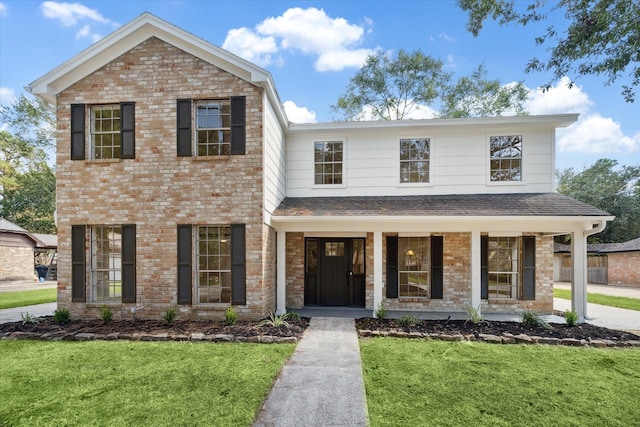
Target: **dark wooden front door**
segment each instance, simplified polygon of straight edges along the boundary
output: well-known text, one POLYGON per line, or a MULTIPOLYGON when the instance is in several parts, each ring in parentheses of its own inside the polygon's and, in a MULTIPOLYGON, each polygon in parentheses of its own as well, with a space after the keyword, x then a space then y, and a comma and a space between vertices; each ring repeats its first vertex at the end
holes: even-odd
POLYGON ((305 300, 305 305, 344 306, 364 306, 364 289, 365 285, 364 262, 364 239, 340 238, 307 238, 306 243, 305 300))

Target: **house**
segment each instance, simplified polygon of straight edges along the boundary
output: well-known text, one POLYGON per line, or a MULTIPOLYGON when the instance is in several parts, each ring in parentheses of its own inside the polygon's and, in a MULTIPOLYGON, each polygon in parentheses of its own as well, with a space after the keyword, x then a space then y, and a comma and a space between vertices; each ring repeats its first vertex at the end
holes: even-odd
POLYGON ((116 316, 160 317, 168 307, 177 305, 181 317, 221 319, 226 308, 232 305, 241 318, 250 319, 305 306, 347 306, 427 311, 463 311, 471 305, 485 312, 510 313, 526 310, 552 311, 553 235, 567 232, 573 235, 575 307, 583 317, 586 310, 586 236, 601 230, 612 217, 605 212, 554 192, 555 129, 576 122, 577 114, 465 119, 293 124, 288 121, 269 72, 146 12, 29 85, 30 91, 53 106, 57 115, 57 212, 59 236, 58 303, 77 317, 97 317, 101 306, 111 306, 116 316))
MULTIPOLYGON (((0 217, 0 281, 7 280, 34 280, 34 267, 35 269, 34 257, 42 253, 55 253, 57 244, 55 235, 38 234, 31 233, 25 229, 5 219, 0 217)), ((52 264, 53 256, 40 260, 39 264, 48 267, 52 264)))
MULTIPOLYGON (((594 284, 608 284, 608 269, 607 264, 608 258, 601 250, 613 244, 587 244, 587 283, 594 284)), ((572 274, 572 265, 571 246, 566 244, 554 243, 554 282, 570 282, 572 274)))

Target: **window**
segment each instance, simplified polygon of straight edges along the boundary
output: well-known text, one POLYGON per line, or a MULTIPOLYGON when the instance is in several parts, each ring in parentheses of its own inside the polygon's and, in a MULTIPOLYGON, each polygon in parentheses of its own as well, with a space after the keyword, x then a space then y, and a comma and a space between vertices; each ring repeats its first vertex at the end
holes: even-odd
POLYGON ((93 302, 103 302, 120 301, 122 294, 122 228, 119 226, 93 226, 91 230, 91 293, 93 302))
POLYGON ((340 256, 344 256, 345 246, 344 242, 325 242, 325 256, 327 257, 340 256))
POLYGON ((196 244, 197 274, 197 302, 202 303, 224 303, 229 304, 231 300, 231 253, 230 228, 223 226, 197 226, 196 244))
POLYGON ((517 294, 519 273, 519 246, 520 238, 514 237, 489 237, 488 242, 488 298, 517 298, 517 294))
POLYGON ((495 182, 506 181, 522 181, 522 135, 510 136, 490 136, 490 180, 495 182))
POLYGON ((400 183, 429 183, 430 146, 430 138, 415 138, 413 139, 400 139, 400 183))
POLYGON ((198 156, 207 156, 230 155, 231 145, 230 100, 209 100, 196 102, 196 147, 198 156))
POLYGON ((135 102, 123 102, 118 104, 93 105, 89 107, 89 121, 85 116, 87 110, 85 104, 71 104, 71 160, 85 160, 86 132, 85 123, 89 123, 89 158, 94 159, 135 159, 135 102))
POLYGON ((90 123, 91 133, 91 143, 92 157, 96 159, 113 159, 120 158, 121 148, 121 137, 120 132, 121 126, 120 109, 120 105, 103 105, 99 106, 91 106, 91 119, 90 123))
POLYGON ((320 142, 315 142, 314 147, 315 177, 315 184, 343 184, 343 141, 322 141, 320 142))
POLYGON ((429 282, 429 271, 430 267, 429 258, 429 237, 399 237, 398 242, 398 259, 399 281, 399 297, 428 297, 429 282))

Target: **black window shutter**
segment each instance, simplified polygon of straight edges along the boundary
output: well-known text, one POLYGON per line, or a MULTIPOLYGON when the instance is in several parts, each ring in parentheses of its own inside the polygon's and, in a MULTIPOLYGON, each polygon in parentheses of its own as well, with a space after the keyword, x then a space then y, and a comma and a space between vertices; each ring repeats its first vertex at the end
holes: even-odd
POLYGON ((398 236, 387 236, 386 241, 387 266, 386 277, 386 298, 398 298, 398 236))
POLYGON ((188 157, 192 155, 192 129, 191 106, 192 104, 191 99, 177 99, 177 157, 188 157))
POLYGON ((246 305, 246 257, 245 253, 246 249, 245 224, 231 224, 231 261, 232 299, 231 303, 234 305, 246 305))
POLYGON ((178 304, 192 304, 192 225, 178 225, 177 231, 178 237, 178 304))
POLYGON ((85 104, 71 104, 71 133, 70 137, 71 139, 71 160, 85 160, 85 104))
POLYGON ((72 273, 71 277, 72 291, 72 302, 86 302, 86 288, 85 284, 86 276, 86 249, 85 245, 86 233, 86 226, 72 226, 71 231, 71 249, 72 273))
POLYGON ((536 240, 535 236, 525 236, 523 239, 523 288, 522 299, 527 300, 535 300, 535 240, 536 240))
POLYGON ((488 236, 481 236, 481 299, 488 299, 488 236))
POLYGON ((431 236, 431 273, 432 277, 431 286, 431 299, 442 299, 443 297, 443 236, 431 236))
POLYGON ((242 96, 231 97, 231 155, 245 155, 246 137, 246 133, 245 129, 246 125, 246 97, 242 96))
POLYGON ((131 159, 135 158, 135 102, 123 102, 120 104, 121 116, 121 141, 122 145, 121 150, 121 159, 131 159))
POLYGON ((134 224, 122 226, 122 303, 136 303, 136 225, 134 224))

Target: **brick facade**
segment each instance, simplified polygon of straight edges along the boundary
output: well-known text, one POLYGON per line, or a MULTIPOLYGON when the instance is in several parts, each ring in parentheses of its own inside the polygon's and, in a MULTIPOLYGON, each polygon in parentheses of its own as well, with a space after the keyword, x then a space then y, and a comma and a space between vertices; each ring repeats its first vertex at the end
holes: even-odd
MULTIPOLYGON (((246 249, 247 305, 234 307, 242 319, 260 317, 275 309, 274 232, 263 224, 262 89, 156 38, 150 38, 60 93, 57 100, 58 145, 57 156, 57 196, 59 243, 58 301, 60 307, 69 307, 73 317, 97 317, 102 303, 71 303, 70 233, 72 225, 107 225, 136 224, 137 318, 160 318, 166 309, 177 304, 177 224, 212 225, 246 224, 246 249), (200 99, 227 98, 231 96, 246 96, 246 155, 199 158, 176 156, 176 100, 182 98, 200 99), (135 101, 135 159, 115 160, 70 160, 70 104, 104 104, 135 101)), ((221 319, 226 306, 179 305, 179 316, 221 319)), ((113 310, 116 317, 131 317, 131 304, 114 304, 113 310)), ((87 284, 87 302, 92 300, 87 284)))
POLYGON ((34 248, 33 243, 29 241, 26 237, 14 234, 4 239, 0 239, 0 280, 34 280, 34 248))
POLYGON ((631 252, 611 252, 607 254, 608 258, 608 285, 614 285, 640 287, 640 252, 636 251, 631 252))

